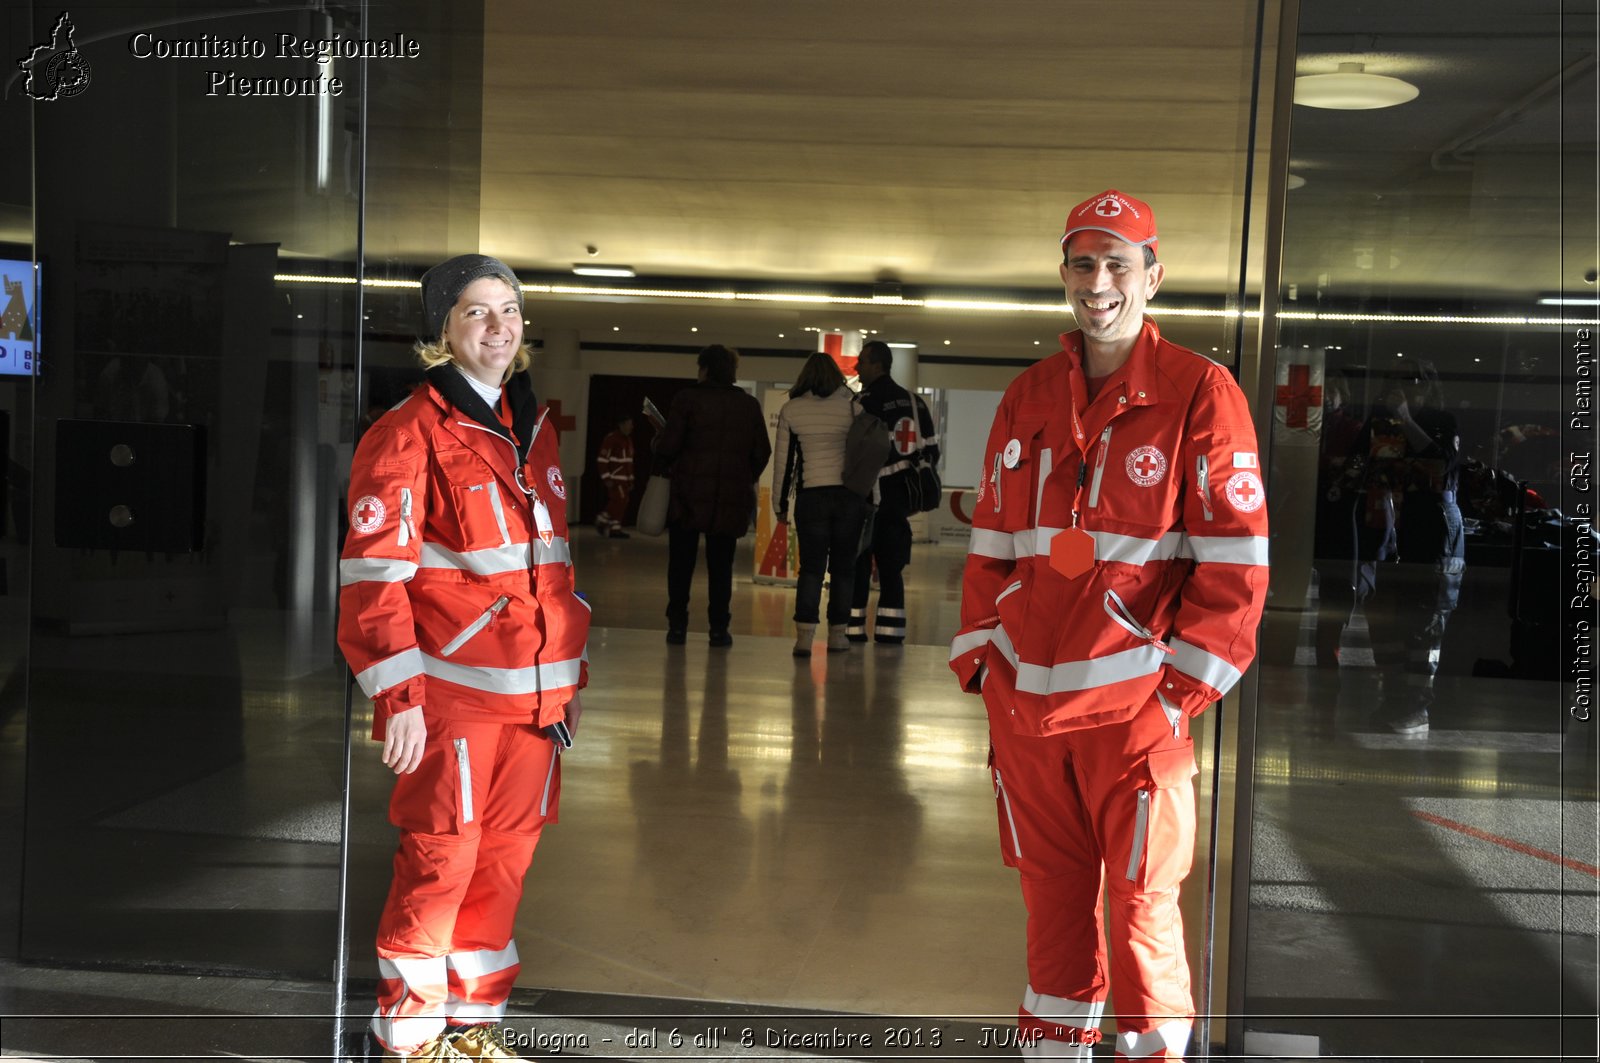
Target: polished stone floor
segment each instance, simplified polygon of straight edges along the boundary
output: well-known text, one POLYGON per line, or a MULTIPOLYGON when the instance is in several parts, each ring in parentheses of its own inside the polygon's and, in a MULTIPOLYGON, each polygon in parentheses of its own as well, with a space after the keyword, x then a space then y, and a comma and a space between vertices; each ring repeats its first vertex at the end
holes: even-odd
MULTIPOLYGON (((664 645, 664 540, 601 540, 581 531, 573 555, 595 621, 585 719, 563 769, 562 823, 546 832, 529 877, 516 937, 525 962, 516 1003, 520 1021, 568 1039, 567 1054, 634 1059, 668 1056, 672 1016, 687 1016, 680 1030, 811 1029, 825 1016, 922 1031, 923 1044, 820 1052, 854 1058, 1011 1054, 979 1043, 986 1023, 1005 1026, 1024 984, 1022 909, 1014 874, 1000 865, 981 707, 955 690, 944 662, 959 599, 960 547, 919 545, 909 578, 907 646, 790 657, 792 590, 752 584, 749 542, 739 552, 731 649, 711 649, 698 622, 686 647, 664 645)), ((1594 727, 1566 723, 1555 683, 1446 674, 1429 734, 1393 736, 1371 722, 1377 680, 1360 623, 1349 631, 1342 669, 1316 669, 1304 658, 1307 617, 1285 614, 1256 674, 1261 709, 1243 730, 1252 800, 1237 810, 1237 700, 1226 705, 1214 1014, 1240 1013, 1251 1058, 1556 1058, 1593 1036, 1594 1024, 1561 1019, 1595 1012, 1597 854, 1594 727), (1251 869, 1237 898, 1227 889, 1245 845, 1251 869)), ((315 1059, 331 1041, 343 753, 337 721, 344 676, 324 657, 287 669, 298 634, 272 613, 241 617, 243 759, 63 821, 59 838, 32 839, 21 951, 36 963, 0 967, 1 1014, 79 1016, 70 1022, 10 1019, 0 1033, 0 1053, 45 1058, 168 1055, 145 1015, 169 1001, 171 1014, 209 1016, 186 1054, 315 1059), (154 953, 200 973, 120 973, 154 953), (247 977, 265 969, 294 975, 292 980, 247 977)), ((394 841, 383 812, 389 777, 364 739, 353 744, 346 918, 351 1026, 359 1026, 375 971, 369 946, 394 841)), ((1183 901, 1198 989, 1206 901, 1203 851, 1183 901)), ((816 1054, 816 1045, 722 1044, 689 1055, 816 1054)), ((1461 614, 1493 641, 1494 609, 1461 614)), ((1210 731, 1200 736, 1202 783, 1213 772, 1210 731)), ((8 765, 20 747, 14 720, 1 734, 8 765)), ((1204 847, 1211 805, 1209 784, 1200 793, 1204 847)))

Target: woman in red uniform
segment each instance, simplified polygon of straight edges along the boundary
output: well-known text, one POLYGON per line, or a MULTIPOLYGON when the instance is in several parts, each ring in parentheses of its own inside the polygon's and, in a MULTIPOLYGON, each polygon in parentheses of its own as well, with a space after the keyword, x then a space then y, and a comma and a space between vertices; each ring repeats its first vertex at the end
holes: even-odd
POLYGON ((428 382, 366 431, 351 467, 351 525, 342 556, 339 641, 362 689, 373 700, 373 738, 383 742, 383 760, 397 775, 389 815, 400 831, 393 881, 377 934, 380 980, 373 1030, 388 1059, 516 1058, 497 1030, 520 965, 511 930, 527 867, 543 826, 557 817, 560 749, 582 711, 577 691, 586 683, 587 605, 573 593, 564 486, 555 438, 527 380, 520 285, 507 265, 487 256, 464 254, 428 270, 421 283, 427 341, 418 345, 428 382))

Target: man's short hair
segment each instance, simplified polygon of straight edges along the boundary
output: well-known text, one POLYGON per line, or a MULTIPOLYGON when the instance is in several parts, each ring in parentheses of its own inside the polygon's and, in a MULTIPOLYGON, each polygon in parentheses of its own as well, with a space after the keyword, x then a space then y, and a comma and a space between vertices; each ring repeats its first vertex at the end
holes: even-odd
POLYGON ((729 386, 735 382, 739 355, 737 350, 718 344, 708 346, 699 353, 697 365, 706 372, 708 382, 729 386))
POLYGON ((892 368, 893 352, 885 341, 873 340, 863 344, 857 358, 868 361, 887 372, 892 368))

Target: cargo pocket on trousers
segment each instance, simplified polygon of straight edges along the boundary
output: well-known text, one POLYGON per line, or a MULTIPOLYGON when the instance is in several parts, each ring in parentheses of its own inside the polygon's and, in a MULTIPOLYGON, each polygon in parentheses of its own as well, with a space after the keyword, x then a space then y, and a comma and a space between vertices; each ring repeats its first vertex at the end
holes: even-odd
POLYGON ((1162 890, 1176 887, 1187 874, 1192 864, 1195 828, 1194 792, 1191 780, 1197 771, 1191 743, 1181 747, 1151 752, 1145 758, 1145 783, 1136 791, 1129 857, 1125 877, 1140 890, 1162 890))

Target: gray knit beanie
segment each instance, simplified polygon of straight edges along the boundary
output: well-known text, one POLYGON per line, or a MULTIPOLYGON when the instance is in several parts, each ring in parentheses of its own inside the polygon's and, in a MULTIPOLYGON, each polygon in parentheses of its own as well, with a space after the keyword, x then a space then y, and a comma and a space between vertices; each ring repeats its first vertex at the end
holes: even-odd
POLYGON ((463 292, 473 281, 486 276, 497 276, 509 283, 515 293, 519 308, 523 307, 523 293, 520 283, 510 268, 498 259, 480 254, 467 254, 457 256, 431 268, 422 276, 421 283, 424 323, 427 332, 423 338, 430 342, 437 341, 444 329, 449 313, 463 292))

